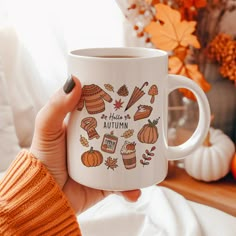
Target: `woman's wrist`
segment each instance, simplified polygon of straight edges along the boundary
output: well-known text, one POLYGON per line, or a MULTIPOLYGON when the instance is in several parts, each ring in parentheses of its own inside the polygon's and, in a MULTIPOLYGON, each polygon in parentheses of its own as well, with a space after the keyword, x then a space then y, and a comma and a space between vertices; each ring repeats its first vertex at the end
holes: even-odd
POLYGON ((0 206, 0 233, 9 232, 12 234, 23 234, 29 232, 32 234, 37 234, 47 232, 47 234, 58 233, 74 235, 79 235, 80 231, 75 214, 63 192, 43 164, 28 151, 24 150, 17 157, 10 167, 0 183, 0 195, 1 199, 0 206))

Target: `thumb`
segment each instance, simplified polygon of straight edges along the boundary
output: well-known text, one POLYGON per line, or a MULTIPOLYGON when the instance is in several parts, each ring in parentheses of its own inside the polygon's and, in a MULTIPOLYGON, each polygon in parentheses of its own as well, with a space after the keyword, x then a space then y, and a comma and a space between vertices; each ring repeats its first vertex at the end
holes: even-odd
POLYGON ((59 89, 49 100, 43 108, 38 113, 36 118, 34 135, 31 146, 30 150, 33 155, 40 159, 43 164, 47 167, 49 171, 62 188, 67 178, 66 163, 66 141, 65 136, 66 132, 64 122, 63 122, 65 118, 68 113, 74 110, 80 99, 81 93, 82 91, 80 81, 73 76, 68 79, 63 88, 59 89))
POLYGON ((79 80, 74 76, 70 76, 66 82, 63 88, 59 89, 49 100, 46 104, 40 111, 37 116, 36 121, 36 129, 45 132, 55 133, 60 130, 62 129, 64 119, 68 113, 74 110, 80 99, 82 91, 81 88, 81 84, 79 80))

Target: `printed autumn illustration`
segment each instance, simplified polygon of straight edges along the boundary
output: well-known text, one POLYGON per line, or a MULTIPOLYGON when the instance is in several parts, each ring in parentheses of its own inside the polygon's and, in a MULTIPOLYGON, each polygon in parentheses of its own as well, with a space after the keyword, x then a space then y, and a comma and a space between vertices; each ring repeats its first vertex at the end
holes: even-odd
POLYGON ((143 167, 150 164, 150 162, 154 156, 155 155, 153 151, 157 148, 154 146, 149 150, 147 149, 146 148, 145 153, 142 154, 142 160, 141 158, 140 162, 143 166, 143 167))
POLYGON ((127 139, 128 138, 132 137, 134 133, 134 129, 129 129, 127 130, 123 133, 121 137, 123 137, 127 139))
POLYGON ((82 163, 87 167, 96 167, 102 164, 103 160, 103 156, 101 152, 97 150, 94 150, 92 146, 90 149, 90 150, 87 151, 82 154, 81 159, 82 163))
POLYGON ((105 89, 106 89, 111 92, 114 92, 114 87, 110 84, 104 84, 105 89))
POLYGON ((126 85, 121 86, 118 90, 117 93, 119 96, 123 96, 124 97, 129 95, 129 93, 128 89, 126 85))
POLYGON ((123 161, 125 168, 129 170, 135 168, 136 166, 136 143, 134 142, 125 141, 120 151, 120 152, 122 156, 123 161))
POLYGON ((158 118, 152 121, 149 118, 148 123, 149 124, 145 124, 138 133, 137 138, 138 136, 138 140, 142 143, 153 144, 157 142, 159 136, 157 126, 158 122, 160 118, 158 118))
POLYGON ((107 169, 112 169, 114 172, 114 169, 118 167, 117 160, 119 159, 115 158, 108 157, 105 162, 105 164, 107 167, 107 169))
POLYGON ((97 140, 100 137, 96 130, 97 124, 97 120, 93 117, 88 117, 84 118, 81 122, 81 128, 83 128, 87 133, 89 140, 96 138, 97 140))
POLYGON ((108 153, 115 153, 117 144, 118 142, 118 137, 115 136, 113 131, 112 130, 109 134, 105 134, 103 138, 103 140, 101 146, 101 150, 108 153))
POLYGON ((80 141, 81 145, 85 147, 89 147, 89 142, 88 141, 84 136, 80 135, 80 141))
POLYGON ((113 99, 112 99, 110 95, 103 90, 103 89, 98 86, 94 84, 90 84, 92 85, 87 85, 83 86, 82 91, 82 95, 79 103, 77 109, 81 111, 84 107, 85 106, 89 114, 95 114, 103 112, 105 109, 105 101, 109 103, 111 103, 113 99))
POLYGON ((149 90, 148 93, 148 95, 152 96, 151 97, 150 102, 152 105, 155 101, 155 96, 159 95, 158 94, 158 89, 157 85, 152 85, 149 90))
POLYGON ((149 117, 153 109, 151 106, 145 105, 139 105, 136 112, 135 111, 134 117, 134 121, 135 121, 147 118, 149 117))
POLYGON ((141 86, 143 87, 139 88, 136 86, 133 91, 131 96, 125 109, 125 111, 126 111, 138 101, 145 93, 143 90, 144 87, 147 86, 148 86, 148 82, 146 82, 141 86))
POLYGON ((123 103, 124 103, 120 98, 119 100, 115 100, 115 103, 113 104, 114 106, 114 108, 116 111, 122 108, 123 108, 123 103))

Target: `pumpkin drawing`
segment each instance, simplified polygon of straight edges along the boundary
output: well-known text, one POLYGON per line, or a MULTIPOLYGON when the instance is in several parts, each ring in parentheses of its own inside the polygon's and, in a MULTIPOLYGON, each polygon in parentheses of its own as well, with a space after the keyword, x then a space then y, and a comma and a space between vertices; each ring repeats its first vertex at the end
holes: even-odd
POLYGON ((158 119, 151 121, 152 120, 148 120, 149 123, 144 125, 138 133, 137 138, 138 136, 138 140, 142 143, 153 144, 157 141, 159 135, 158 134, 158 130, 156 126, 158 122, 159 118, 158 119))
POLYGON ((93 150, 93 147, 91 147, 89 151, 84 152, 81 157, 81 160, 84 165, 88 167, 95 167, 100 165, 103 161, 103 157, 101 153, 102 152, 96 151, 98 150, 93 150))

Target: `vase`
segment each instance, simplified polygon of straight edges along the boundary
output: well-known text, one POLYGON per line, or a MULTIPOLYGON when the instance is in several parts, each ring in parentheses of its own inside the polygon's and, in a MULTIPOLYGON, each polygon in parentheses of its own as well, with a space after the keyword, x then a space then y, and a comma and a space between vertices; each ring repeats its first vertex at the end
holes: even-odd
POLYGON ((233 82, 228 79, 221 76, 219 72, 219 65, 212 63, 207 63, 205 66, 204 75, 207 80, 211 85, 211 89, 206 93, 211 109, 211 113, 214 117, 211 125, 215 128, 222 130, 225 134, 229 136, 235 143, 236 141, 236 87, 233 82))

